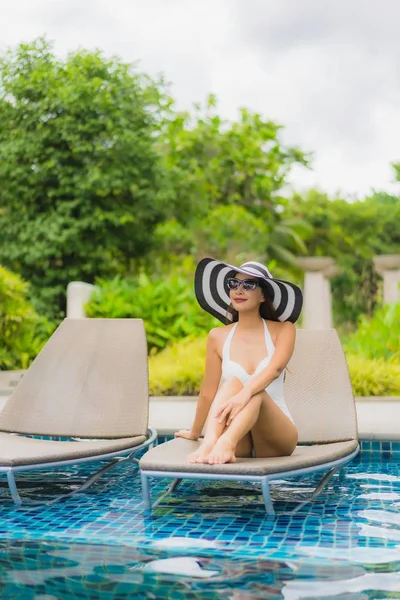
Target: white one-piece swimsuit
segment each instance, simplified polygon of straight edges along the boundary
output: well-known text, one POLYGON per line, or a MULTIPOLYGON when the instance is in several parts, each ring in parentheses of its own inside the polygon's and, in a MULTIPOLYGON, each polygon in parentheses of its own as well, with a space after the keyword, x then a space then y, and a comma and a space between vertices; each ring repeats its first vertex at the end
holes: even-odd
MULTIPOLYGON (((221 383, 233 377, 238 378, 243 384, 247 381, 255 376, 268 365, 275 351, 275 347, 268 329, 267 323, 263 320, 265 335, 266 346, 269 354, 259 363, 253 374, 248 374, 244 368, 239 363, 235 362, 230 359, 230 346, 237 326, 237 322, 233 326, 225 341, 222 352, 222 372, 221 383)), ((285 371, 283 370, 279 377, 273 380, 271 384, 264 389, 277 405, 292 422, 294 422, 284 399, 283 387, 285 371)))

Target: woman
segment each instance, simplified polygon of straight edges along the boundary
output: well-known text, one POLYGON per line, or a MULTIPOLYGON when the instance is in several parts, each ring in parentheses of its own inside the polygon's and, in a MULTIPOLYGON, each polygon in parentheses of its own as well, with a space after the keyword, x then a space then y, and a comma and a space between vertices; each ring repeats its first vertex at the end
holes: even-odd
POLYGON ((267 267, 257 262, 248 262, 238 267, 209 258, 201 260, 196 270, 195 281, 196 296, 201 306, 228 326, 210 330, 207 342, 205 375, 202 383, 193 425, 190 431, 184 430, 178 431, 174 436, 194 440, 199 438, 206 422, 204 438, 198 450, 187 457, 189 462, 212 464, 235 462, 236 457, 263 457, 288 456, 295 450, 299 434, 283 397, 283 384, 286 366, 293 352, 296 332, 294 324, 300 313, 302 305, 302 294, 299 288, 291 283, 273 279, 267 267))

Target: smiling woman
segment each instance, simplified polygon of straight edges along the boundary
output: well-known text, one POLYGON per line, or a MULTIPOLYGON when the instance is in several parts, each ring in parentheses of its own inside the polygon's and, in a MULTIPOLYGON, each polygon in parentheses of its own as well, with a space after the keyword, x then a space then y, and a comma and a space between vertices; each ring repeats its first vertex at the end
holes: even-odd
POLYGON ((180 430, 174 435, 188 439, 198 439, 207 420, 204 439, 198 450, 187 457, 189 462, 212 464, 235 462, 237 457, 269 457, 290 455, 296 446, 298 437, 297 429, 284 400, 283 387, 285 368, 293 352, 295 341, 295 328, 293 323, 299 316, 302 304, 301 290, 293 284, 273 279, 267 267, 258 262, 248 262, 238 267, 209 258, 201 259, 196 269, 195 284, 196 296, 201 306, 227 325, 222 328, 213 329, 208 336, 206 356, 206 366, 193 425, 190 431, 180 430))

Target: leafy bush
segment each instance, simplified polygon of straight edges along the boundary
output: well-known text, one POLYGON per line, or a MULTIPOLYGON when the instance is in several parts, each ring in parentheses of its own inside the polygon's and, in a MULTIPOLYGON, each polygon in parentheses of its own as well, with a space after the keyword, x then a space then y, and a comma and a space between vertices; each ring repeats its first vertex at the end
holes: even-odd
POLYGON ((98 281, 99 291, 95 293, 86 308, 88 317, 127 318, 131 317, 144 319, 149 350, 153 353, 165 347, 167 343, 188 338, 195 338, 203 335, 219 322, 201 308, 195 298, 193 284, 177 272, 165 277, 151 277, 143 273, 136 278, 128 280, 116 277, 110 281, 98 281))
POLYGON ((395 364, 388 363, 381 359, 367 359, 361 356, 352 355, 348 355, 347 358, 354 394, 356 396, 384 396, 399 395, 400 391, 400 366, 395 364))
POLYGON ((0 343, 0 370, 25 369, 38 353, 50 335, 54 328, 47 320, 36 313, 28 300, 29 285, 17 275, 0 266, 0 326, 1 330, 0 343))
POLYGON ((200 386, 204 374, 206 341, 206 336, 195 340, 179 342, 172 344, 166 349, 154 356, 150 357, 149 364, 150 394, 155 396, 170 395, 198 395, 200 386))
POLYGON ((346 352, 350 354, 361 356, 367 359, 382 359, 394 363, 400 363, 400 304, 391 304, 377 309, 372 318, 361 317, 357 330, 344 341, 344 347, 346 352))
MULTIPOLYGON (((157 396, 168 395, 198 395, 204 371, 205 360, 206 336, 195 340, 173 344, 155 356, 151 357, 149 362, 150 380, 150 393, 157 396)), ((398 395, 400 388, 400 366, 386 363, 383 359, 373 360, 348 354, 347 358, 353 390, 355 396, 375 396, 398 395)))

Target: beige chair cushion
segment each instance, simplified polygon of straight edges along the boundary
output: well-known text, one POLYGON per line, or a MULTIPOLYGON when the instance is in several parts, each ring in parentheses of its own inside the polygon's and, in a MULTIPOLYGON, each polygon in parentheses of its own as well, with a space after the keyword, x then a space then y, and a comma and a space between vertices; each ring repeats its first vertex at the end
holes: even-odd
POLYGON ((298 446, 291 456, 274 458, 257 458, 237 459, 237 463, 215 465, 193 464, 186 462, 187 455, 198 448, 200 443, 179 438, 159 445, 148 451, 141 459, 139 465, 143 471, 154 471, 219 474, 228 475, 250 475, 261 476, 276 473, 300 469, 307 467, 313 467, 342 458, 352 453, 358 446, 358 440, 351 440, 340 442, 306 446, 298 446))
POLYGON ((0 433, 0 465, 17 467, 24 465, 32 465, 44 463, 49 463, 67 460, 72 460, 109 453, 117 452, 138 446, 146 440, 145 436, 141 436, 111 440, 89 441, 57 441, 38 439, 3 433, 0 433))

